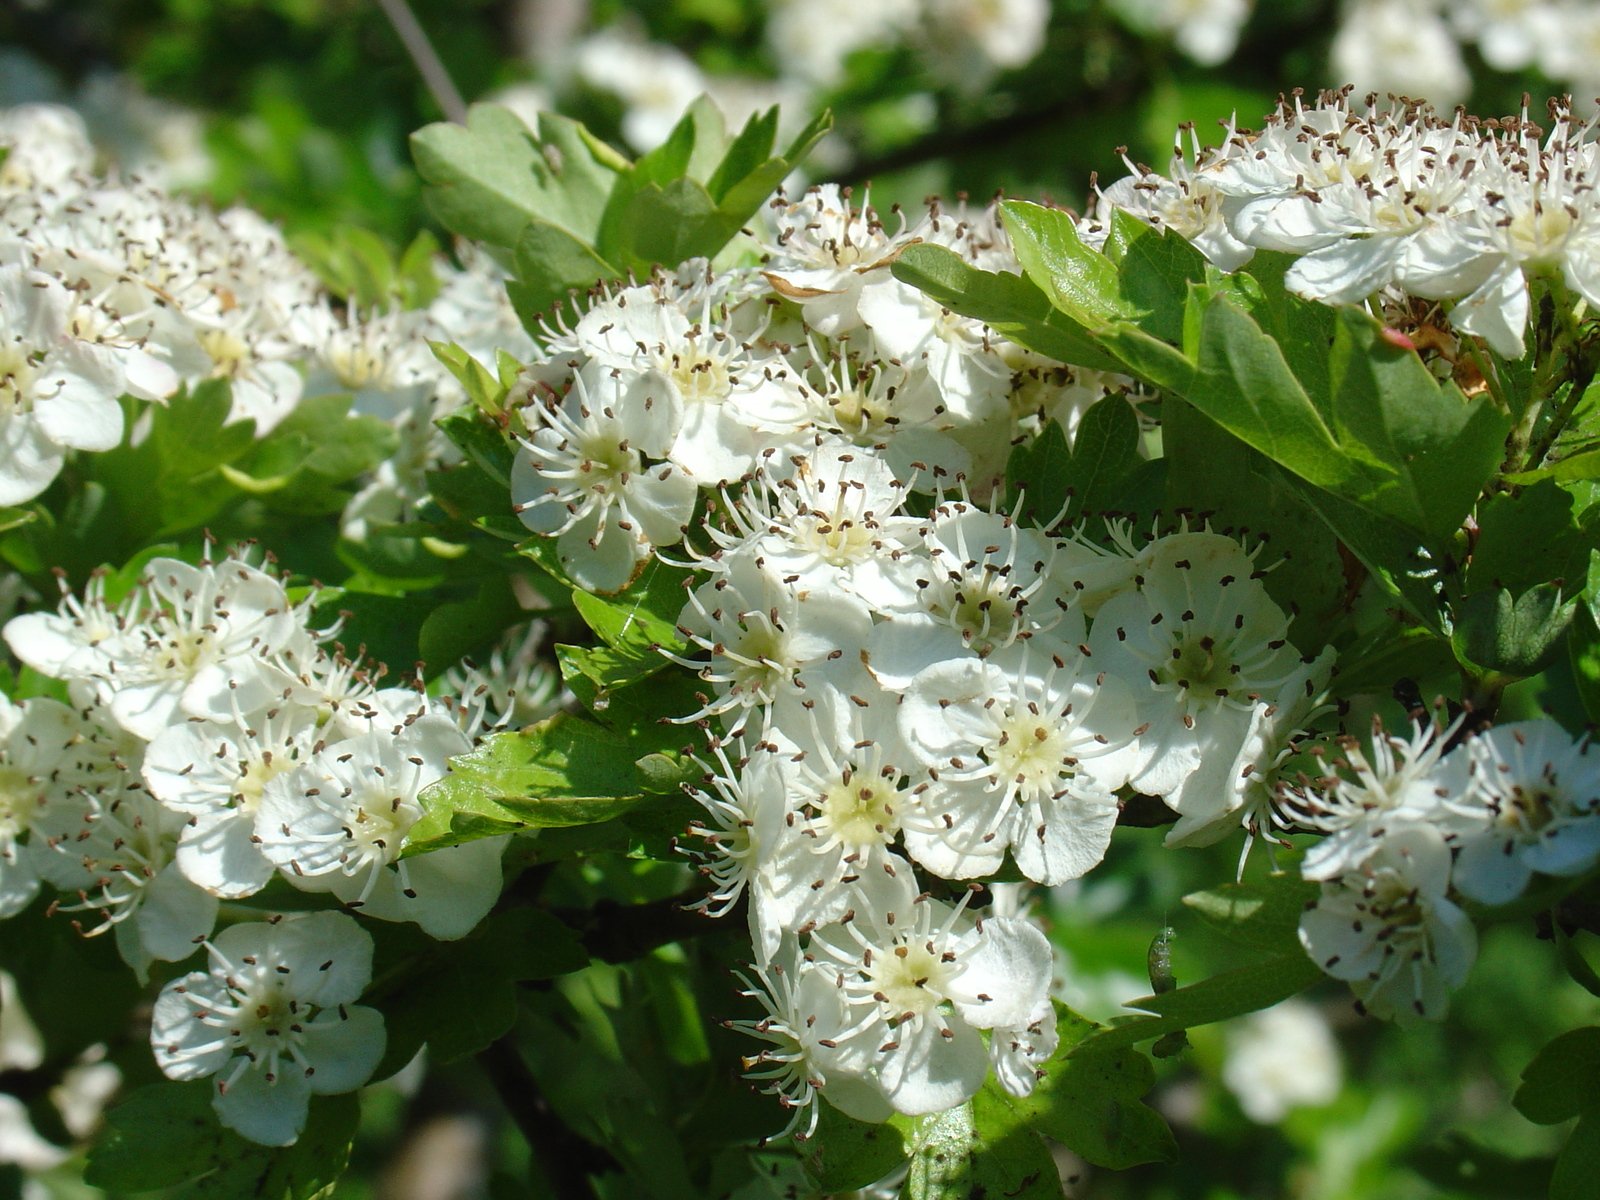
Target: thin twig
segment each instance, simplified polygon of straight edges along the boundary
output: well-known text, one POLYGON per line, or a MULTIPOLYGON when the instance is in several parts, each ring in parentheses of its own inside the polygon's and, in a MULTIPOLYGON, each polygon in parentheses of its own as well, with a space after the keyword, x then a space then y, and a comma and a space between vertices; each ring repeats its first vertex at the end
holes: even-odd
POLYGON ((507 1112, 523 1136, 556 1200, 595 1200, 597 1194, 588 1176, 588 1168, 616 1167, 604 1150, 585 1140, 552 1113, 533 1074, 524 1061, 512 1035, 508 1034, 475 1057, 488 1077, 507 1112))
POLYGON ((466 104, 424 30, 418 22, 405 0, 377 0, 391 23, 435 101, 449 121, 465 124, 467 110, 466 104))

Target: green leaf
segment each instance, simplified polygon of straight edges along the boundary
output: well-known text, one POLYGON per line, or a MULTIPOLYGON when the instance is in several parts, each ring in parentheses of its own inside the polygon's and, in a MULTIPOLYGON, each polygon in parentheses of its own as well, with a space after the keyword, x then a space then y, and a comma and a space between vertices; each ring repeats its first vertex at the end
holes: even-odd
POLYGON ((1119 1170, 1145 1162, 1168 1161, 1176 1157, 1176 1144, 1163 1118, 1139 1100, 1154 1086, 1154 1071, 1148 1059, 1124 1045, 1115 1047, 1102 1039, 1114 1037, 1118 1030, 1104 1031, 1058 1004, 1059 1049, 1044 1065, 1034 1090, 1028 1097, 1012 1097, 991 1082, 985 1091, 1009 1116, 1009 1120, 1060 1141, 1079 1156, 1096 1165, 1119 1170))
POLYGON ((1550 1183, 1553 1164, 1551 1160, 1514 1157, 1481 1145, 1460 1134, 1451 1134, 1442 1144, 1425 1147, 1408 1155, 1405 1163, 1431 1184, 1448 1191, 1451 1197, 1480 1197, 1484 1200, 1544 1200, 1550 1183))
POLYGON ((1181 901, 1214 928, 1234 941, 1274 954, 1287 954, 1298 950, 1298 924, 1307 902, 1316 898, 1318 886, 1290 872, 1279 872, 1258 883, 1233 883, 1185 895, 1181 901))
POLYGON ((438 427, 467 457, 506 493, 506 511, 510 510, 510 477, 515 451, 502 428, 480 413, 462 410, 438 421, 438 427))
POLYGON ((959 255, 943 247, 923 244, 907 246, 892 266, 894 277, 922 291, 936 302, 954 312, 983 321, 1000 334, 1028 348, 1059 361, 1099 370, 1118 371, 1125 369, 1121 360, 1100 347, 1093 332, 1055 307, 1043 290, 1029 279, 1008 273, 987 272, 968 265, 959 255))
POLYGON ((1343 498, 1313 486, 1275 467, 1276 473, 1310 511, 1322 521, 1365 568, 1375 582, 1399 602, 1432 633, 1444 637, 1446 622, 1442 601, 1436 589, 1439 560, 1415 532, 1343 498))
POLYGON ((1007 463, 1006 478, 1010 494, 1009 510, 1019 517, 1041 525, 1053 521, 1057 515, 1066 511, 1073 468, 1073 456, 1063 427, 1054 420, 1045 423, 1038 436, 1018 444, 1012 451, 1007 463))
POLYGON ((1572 621, 1579 598, 1563 599, 1561 586, 1547 582, 1515 596, 1505 588, 1469 595, 1455 610, 1451 644, 1462 664, 1479 672, 1512 679, 1534 676, 1554 662, 1561 649, 1561 641, 1572 621))
POLYGON ((686 641, 676 627, 686 602, 686 586, 693 578, 692 572, 670 566, 658 560, 652 560, 639 577, 623 591, 603 597, 579 590, 573 596, 574 605, 585 622, 606 645, 614 649, 660 657, 653 649, 658 646, 674 651, 683 650, 686 641))
POLYGON ((623 272, 600 256, 591 244, 569 231, 544 220, 534 219, 525 224, 515 243, 513 263, 516 274, 515 297, 519 314, 525 325, 532 326, 530 318, 551 308, 573 291, 583 291, 600 281, 618 278, 623 272))
MULTIPOLYGON (((504 409, 509 388, 470 353, 459 345, 438 341, 430 341, 429 346, 434 355, 454 376, 477 408, 491 415, 500 414, 504 409)), ((445 419, 471 419, 470 414, 456 414, 445 419)))
MULTIPOLYGON (((208 380, 190 390, 180 390, 162 405, 140 406, 138 412, 148 417, 148 432, 136 447, 128 443, 85 460, 93 479, 104 486, 114 504, 123 546, 130 540, 146 541, 203 527, 244 495, 219 469, 241 459, 255 444, 253 421, 227 422, 233 401, 227 380, 208 380)), ((130 433, 134 412, 130 408, 126 417, 130 433)))
POLYGON ((354 399, 345 393, 304 398, 266 437, 256 441, 235 467, 224 464, 220 469, 229 482, 253 495, 271 497, 270 504, 277 511, 307 514, 320 514, 341 511, 355 488, 344 486, 391 455, 399 445, 399 435, 389 423, 371 415, 349 413, 354 399))
POLYGON ((1087 514, 1105 511, 1138 464, 1138 423, 1131 406, 1119 395, 1110 395, 1095 403, 1083 416, 1070 451, 1060 424, 1048 421, 1035 439, 1017 445, 1008 461, 1007 478, 1012 496, 1012 512, 1042 524, 1051 522, 1064 513, 1070 522, 1087 514))
POLYGON ((1068 211, 1021 201, 1005 201, 1001 206, 1002 220, 1024 275, 1038 285, 1056 308, 1087 329, 1094 330, 1121 321, 1136 321, 1142 309, 1122 294, 1117 266, 1110 258, 1082 242, 1073 217, 1068 211))
POLYGON ((211 1103, 210 1080, 185 1084, 162 1082, 137 1089, 107 1112, 104 1131, 91 1146, 83 1179, 92 1186, 123 1191, 141 1191, 179 1185, 218 1166, 218 1147, 227 1135, 219 1125, 211 1103))
POLYGON ((826 1194, 842 1193, 865 1188, 888 1175, 904 1162, 908 1155, 905 1132, 897 1123, 872 1124, 854 1120, 828 1104, 819 1102, 818 1124, 814 1135, 801 1145, 805 1165, 818 1190, 826 1194))
POLYGON ((1308 391, 1315 381, 1285 359, 1285 347, 1267 333, 1229 294, 1217 293, 1206 300, 1199 332, 1198 369, 1191 383, 1176 389, 1230 432, 1311 484, 1340 495, 1372 513, 1434 538, 1453 534, 1499 463, 1508 422, 1493 406, 1468 400, 1454 385, 1439 385, 1414 353, 1390 346, 1379 338, 1375 321, 1353 308, 1336 310, 1332 344, 1327 350, 1327 391, 1308 391))
POLYGON ((1099 512, 1138 461, 1138 423, 1132 408, 1122 396, 1110 395, 1097 402, 1082 417, 1073 446, 1070 485, 1074 492, 1072 517, 1099 512))
POLYGON ((1564 931, 1559 921, 1552 922, 1552 932, 1561 962, 1571 978, 1592 995, 1600 998, 1600 976, 1578 948, 1573 937, 1564 931))
POLYGON ((1528 1119, 1539 1124, 1558 1124, 1600 1104, 1594 1081, 1600 1077, 1600 1027, 1584 1027, 1559 1035, 1540 1050, 1522 1073, 1521 1082, 1513 1098, 1513 1104, 1528 1119))
POLYGON ((704 96, 690 108, 664 144, 640 159, 613 190, 602 223, 599 247, 608 260, 642 275, 658 264, 670 266, 694 257, 714 258, 745 225, 799 161, 831 127, 831 116, 825 112, 799 134, 782 156, 771 154, 776 132, 776 110, 752 116, 736 139, 728 140, 722 115, 704 96))
POLYGON ((448 123, 431 124, 411 135, 411 152, 424 183, 423 197, 433 215, 455 234, 508 250, 515 248, 528 222, 537 220, 568 235, 576 244, 592 247, 598 243, 599 222, 619 171, 615 157, 606 157, 578 123, 550 112, 541 112, 535 131, 508 109, 487 105, 473 105, 464 126, 448 123))
POLYGON ((1271 596, 1286 612, 1297 614, 1297 626, 1291 626, 1290 641, 1297 645, 1316 645, 1327 641, 1346 604, 1347 565, 1338 552, 1338 538, 1305 500, 1303 488, 1267 459, 1185 401, 1171 396, 1162 402, 1162 449, 1167 469, 1165 499, 1169 510, 1206 514, 1212 527, 1265 543, 1258 564, 1269 568, 1262 581, 1271 596))
POLYGON ((1572 482, 1600 479, 1600 447, 1592 447, 1533 470, 1509 473, 1503 477, 1508 484, 1527 485, 1543 481, 1572 482))
POLYGON ((295 1144, 280 1149, 258 1146, 221 1127, 211 1107, 211 1081, 184 1084, 162 1083, 140 1088, 106 1114, 106 1129, 90 1150, 84 1177, 89 1184, 116 1192, 141 1191, 185 1185, 179 1194, 187 1200, 238 1200, 241 1196, 269 1200, 308 1200, 326 1195, 345 1170, 360 1111, 354 1095, 313 1096, 304 1131, 295 1144))
POLYGON ((916 1121, 910 1147, 910 1166, 904 1194, 908 1200, 969 1200, 974 1196, 1004 1196, 1024 1200, 1059 1200, 1064 1195, 1052 1155, 1040 1139, 1025 1130, 1012 1129, 997 1137, 991 1134, 987 1123, 997 1101, 981 1092, 972 1101, 916 1121))
POLYGON ((1143 331, 1174 345, 1182 342, 1189 287, 1207 278, 1207 262, 1188 240, 1173 231, 1158 231, 1121 210, 1114 211, 1106 253, 1115 245, 1118 289, 1130 307, 1143 314, 1136 322, 1143 331))
MULTIPOLYGON (((518 1012, 518 983, 548 979, 587 967, 589 959, 574 931, 545 911, 521 906, 493 913, 464 938, 447 944, 419 937, 399 939, 393 956, 403 975, 370 1000, 382 1003, 388 1038, 383 1059, 373 1077, 383 1079, 408 1063, 425 1042, 435 1062, 448 1062, 484 1050, 513 1026, 518 1012)), ((380 941, 380 975, 384 948, 380 941)))
POLYGON ((1557 1158, 1549 1192, 1549 1200, 1591 1200, 1594 1194, 1596 1180, 1600 1177, 1600 1111, 1592 1108, 1582 1114, 1557 1158))
MULTIPOLYGON (((694 177, 705 183, 707 191, 720 207, 734 189, 761 171, 773 155, 778 128, 779 110, 775 105, 764 112, 753 113, 735 138, 727 142, 721 158, 709 175, 694 173, 694 177)), ((784 157, 791 162, 798 162, 825 131, 814 126, 813 130, 799 137, 784 157)))
POLYGON ((293 1146, 272 1150, 246 1142, 242 1151, 228 1153, 217 1170, 198 1179, 181 1193, 185 1200, 237 1200, 241 1197, 266 1200, 321 1200, 329 1195, 348 1164, 350 1148, 359 1122, 359 1105, 354 1094, 312 1097, 305 1129, 293 1146))
POLYGON ((1515 493, 1497 493, 1478 506, 1477 519, 1478 529, 1466 575, 1466 591, 1506 588, 1516 593, 1546 581, 1570 582, 1569 595, 1584 576, 1591 553, 1573 511, 1573 495, 1548 480, 1522 488, 1515 493))
POLYGON ((1100 1052, 1128 1046, 1177 1030, 1185 1030, 1272 1006, 1324 979, 1323 971, 1298 947, 1291 952, 1262 959, 1163 994, 1130 1001, 1127 1006, 1156 1014, 1150 1017, 1118 1020, 1111 1028, 1087 1038, 1072 1053, 1100 1052))
POLYGON ((620 732, 579 717, 561 714, 522 730, 491 735, 470 753, 451 760, 451 773, 422 792, 424 815, 413 827, 407 839, 407 855, 480 837, 538 828, 583 825, 609 820, 645 802, 660 771, 641 772, 636 760, 661 750, 661 737, 620 732))
POLYGON ((418 633, 418 650, 431 678, 464 658, 492 647, 504 631, 525 615, 512 590, 509 579, 500 574, 484 580, 473 597, 440 605, 424 619, 418 633))

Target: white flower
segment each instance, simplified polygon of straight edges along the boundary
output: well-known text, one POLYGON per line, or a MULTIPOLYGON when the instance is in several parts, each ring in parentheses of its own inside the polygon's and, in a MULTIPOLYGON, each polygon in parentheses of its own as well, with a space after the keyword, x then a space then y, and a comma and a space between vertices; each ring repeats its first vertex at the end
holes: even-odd
POLYGON ((59 189, 70 190, 75 177, 84 176, 93 167, 94 151, 81 116, 70 108, 54 104, 23 104, 0 111, 0 149, 6 152, 0 164, 0 195, 23 194, 59 189))
POLYGON ((721 573, 690 593, 677 627, 687 641, 711 654, 707 663, 678 659, 712 685, 716 693, 699 715, 763 709, 763 720, 771 721, 773 706, 799 704, 807 688, 814 684, 837 688, 848 693, 864 682, 859 657, 851 661, 844 648, 864 646, 872 619, 868 607, 856 596, 825 592, 801 597, 786 585, 776 570, 752 553, 727 554, 720 561, 721 573))
POLYGON ((139 595, 144 604, 138 620, 127 619, 122 636, 107 644, 111 665, 106 683, 111 689, 110 713, 125 730, 149 741, 183 716, 227 720, 241 708, 247 711, 265 706, 282 685, 281 673, 271 669, 272 658, 304 637, 303 614, 291 606, 281 581, 236 556, 197 566, 167 557, 151 560, 139 595))
POLYGON ((209 968, 167 983, 155 1003, 150 1038, 161 1071, 178 1081, 215 1077, 213 1104, 222 1123, 250 1139, 268 1145, 291 1145, 303 1130, 311 1095, 349 1092, 366 1082, 381 1058, 386 1043, 383 1016, 375 1009, 354 1004, 371 979, 372 942, 350 917, 335 913, 315 913, 268 922, 233 925, 207 944, 209 968))
POLYGON ((254 816, 259 849, 295 886, 312 891, 327 891, 368 916, 395 921, 413 921, 433 937, 444 940, 463 937, 486 915, 500 892, 503 838, 480 839, 411 858, 399 858, 407 832, 422 814, 418 793, 445 774, 449 757, 466 753, 472 745, 450 716, 427 712, 389 728, 376 719, 365 732, 320 747, 292 770, 266 781, 254 816))
POLYGON ((1103 858, 1118 812, 1115 790, 1126 784, 1140 760, 1134 702, 1119 679, 1093 675, 1089 661, 1055 660, 1010 671, 971 659, 955 659, 929 666, 909 683, 900 712, 901 734, 933 781, 918 790, 916 807, 902 818, 908 850, 919 863, 949 878, 972 878, 998 869, 1008 848, 1023 874, 1035 881, 1055 886, 1084 874, 1103 858))
POLYGON ((220 897, 236 898, 254 894, 275 874, 275 865, 262 854, 255 839, 255 815, 267 780, 292 769, 309 753, 318 733, 313 713, 273 708, 231 722, 191 721, 165 729, 150 744, 144 756, 143 775, 150 792, 166 807, 187 817, 176 853, 178 868, 193 882, 220 897))
MULTIPOLYGON (((846 443, 820 440, 808 453, 781 464, 765 463, 754 485, 730 512, 731 519, 753 542, 753 547, 800 596, 831 590, 858 597, 877 611, 916 606, 916 575, 921 542, 916 519, 899 514, 906 490, 893 477, 881 457, 846 443)), ((723 540, 714 529, 711 537, 723 540)))
POLYGON ((1333 647, 1325 647, 1322 654, 1293 673, 1276 692, 1240 709, 1222 710, 1209 754, 1167 801, 1180 816, 1166 838, 1168 846, 1211 844, 1242 824, 1248 833, 1246 850, 1257 835, 1281 841, 1275 829, 1286 824, 1277 806, 1283 783, 1278 769, 1293 752, 1297 742, 1315 717, 1329 710, 1324 704, 1334 657, 1333 647))
POLYGON ((111 352, 73 337, 67 323, 75 301, 65 287, 51 275, 19 266, 0 266, 0 504, 17 504, 37 496, 58 475, 68 450, 107 450, 119 443, 123 430, 123 415, 116 397, 125 390, 123 377, 111 352))
POLYGON ((1203 66, 1217 66, 1229 58, 1236 47, 1240 31, 1250 14, 1253 0, 1115 0, 1114 9, 1138 29, 1170 34, 1185 55, 1203 66))
POLYGON ((33 837, 34 861, 41 877, 78 900, 57 905, 60 912, 97 914, 101 923, 85 932, 92 936, 113 929, 119 953, 143 980, 152 961, 182 961, 213 928, 218 910, 218 899, 195 886, 175 867, 174 854, 183 818, 162 808, 131 779, 108 775, 101 783, 77 788, 74 801, 51 806, 36 824, 33 837))
POLYGON ((1252 557, 1234 540, 1216 533, 1189 532, 1170 535, 1151 544, 1137 561, 1137 589, 1116 593, 1098 609, 1088 640, 1093 664, 1111 677, 1139 683, 1135 696, 1148 729, 1140 735, 1148 762, 1132 781, 1135 788, 1164 798, 1175 807, 1186 804, 1183 788, 1209 755, 1231 741, 1227 754, 1240 744, 1239 716, 1267 697, 1275 697, 1298 676, 1304 679, 1302 658, 1287 641, 1288 620, 1261 585, 1252 557))
POLYGON ((769 734, 783 742, 751 762, 740 787, 783 818, 757 813, 757 837, 764 819, 768 827, 765 846, 752 880, 752 925, 758 950, 770 954, 783 930, 804 931, 841 918, 852 903, 851 884, 867 873, 909 871, 909 865, 892 849, 901 831, 901 814, 910 810, 924 773, 912 771, 896 730, 894 698, 876 692, 868 699, 824 690, 782 730, 769 734))
POLYGON ((990 1041, 990 1054, 996 1077, 1004 1089, 1014 1096, 1023 1097, 1030 1095, 1042 1073, 1041 1066, 1054 1055, 1059 1044, 1056 1010, 1053 1003, 1047 996, 1022 1025, 993 1029, 990 1041))
POLYGON ((928 0, 923 36, 938 72, 957 87, 973 93, 982 89, 998 68, 1015 68, 1027 64, 1043 47, 1050 14, 1049 0, 928 0))
POLYGON ((1294 1108, 1326 1106, 1337 1097, 1343 1080, 1339 1048, 1320 1010, 1305 1000, 1294 998, 1230 1023, 1226 1035, 1227 1055, 1222 1071, 1223 1082, 1234 1095, 1245 1115, 1259 1124, 1276 1125, 1294 1108))
POLYGON ((902 691, 916 674, 934 664, 952 659, 996 659, 1010 664, 1024 644, 1038 662, 1054 654, 1077 654, 1086 632, 1082 612, 1075 605, 1073 569, 1079 557, 1076 546, 1059 544, 1038 530, 959 500, 937 506, 924 533, 926 559, 915 563, 916 604, 876 625, 866 647, 869 670, 884 687, 902 691))
POLYGON ((579 585, 598 592, 617 592, 629 583, 654 547, 676 544, 692 514, 697 494, 696 483, 679 467, 662 461, 682 426, 682 409, 668 381, 655 373, 635 374, 625 385, 596 363, 575 373, 567 396, 535 400, 521 411, 531 431, 514 460, 511 494, 518 517, 535 533, 558 537, 557 551, 564 568, 579 585))
POLYGON ((848 1038, 846 1006, 831 974, 813 966, 801 953, 797 939, 788 935, 767 966, 754 966, 755 982, 741 974, 742 995, 757 1000, 764 1011, 760 1018, 728 1021, 726 1026, 767 1043, 761 1050, 741 1060, 747 1076, 794 1114, 779 1137, 792 1133, 808 1138, 815 1130, 818 1114, 815 1100, 823 1095, 837 1108, 856 1119, 876 1123, 886 1120, 894 1113, 891 1104, 869 1076, 871 1063, 868 1048, 858 1039, 848 1038))
POLYGON ((40 696, 17 705, 0 695, 0 918, 16 915, 30 903, 39 889, 39 877, 25 841, 31 829, 42 821, 51 805, 64 799, 70 787, 85 780, 74 750, 86 737, 77 715, 60 703, 40 696))
POLYGON ((1439 760, 1456 727, 1443 730, 1429 723, 1418 723, 1408 741, 1387 733, 1375 722, 1372 729, 1370 756, 1354 738, 1344 740, 1345 759, 1337 764, 1345 771, 1318 782, 1287 806, 1301 825, 1326 835, 1308 849, 1301 871, 1307 879, 1328 880, 1357 869, 1377 845, 1394 830, 1413 825, 1436 825, 1449 788, 1442 777, 1439 760))
POLYGON ((1476 43, 1486 63, 1497 71, 1513 72, 1522 70, 1534 62, 1539 52, 1544 23, 1552 6, 1545 0, 1459 0, 1446 9, 1451 22, 1459 36, 1476 43))
POLYGON ((1332 977, 1348 981, 1367 1011, 1400 1022, 1442 1018, 1449 1004, 1449 993, 1463 984, 1476 955, 1477 935, 1471 920, 1447 898, 1451 866, 1451 853, 1439 831, 1430 826, 1412 825, 1393 831, 1376 843, 1365 861, 1333 882, 1323 883, 1320 897, 1300 919, 1300 939, 1308 954, 1332 977))
POLYGON ((807 954, 832 977, 847 1010, 852 1039, 870 1047, 873 1077, 898 1112, 914 1115, 942 1111, 972 1097, 987 1075, 990 1058, 977 1029, 1027 1027, 1047 993, 1051 974, 1050 942, 1023 918, 999 917, 975 922, 962 904, 952 907, 917 892, 908 871, 892 876, 880 872, 863 878, 853 918, 815 931, 806 946, 807 954))
POLYGON ((1600 756, 1591 755, 1588 740, 1575 742, 1559 725, 1548 718, 1499 726, 1467 740, 1446 758, 1440 770, 1440 785, 1450 793, 1439 807, 1438 821, 1458 849, 1453 879, 1459 892, 1487 905, 1506 903, 1521 894, 1534 872, 1565 877, 1583 873, 1600 857, 1600 756))

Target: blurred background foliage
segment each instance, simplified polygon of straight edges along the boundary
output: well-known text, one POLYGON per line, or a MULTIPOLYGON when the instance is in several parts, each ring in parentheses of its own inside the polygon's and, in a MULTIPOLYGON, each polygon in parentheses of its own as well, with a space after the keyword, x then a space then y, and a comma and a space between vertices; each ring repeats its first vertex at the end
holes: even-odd
MULTIPOLYGON (((810 167, 814 176, 871 185, 879 208, 963 193, 982 200, 998 190, 1082 206, 1093 174, 1121 175, 1120 151, 1159 168, 1170 154, 1174 127, 1189 121, 1203 141, 1216 141, 1230 116, 1252 125, 1285 91, 1341 85, 1394 89, 1487 115, 1516 111, 1524 91, 1539 97, 1582 84, 1538 39, 1583 40, 1576 4, 1411 0, 1281 0, 1253 6, 1246 0, 895 0, 866 5, 792 0, 414 0, 411 7, 462 97, 559 109, 634 152, 661 138, 687 100, 707 88, 735 116, 780 101, 791 129, 825 105, 836 111, 837 129, 810 167), (1489 70, 1483 21, 1496 11, 1528 13, 1526 62, 1516 71, 1489 70), (1368 51, 1347 62, 1352 34, 1368 51)), ((220 203, 243 199, 297 231, 356 222, 401 245, 426 224, 404 142, 409 131, 442 115, 377 0, 18 0, 0 9, 0 102, 83 99, 108 143, 127 142, 142 114, 109 96, 105 78, 200 115, 202 144, 212 166, 183 180, 220 203)))
MULTIPOLYGON (((1600 31, 1589 3, 1501 3, 1494 26, 1490 1, 1180 0, 912 0, 843 4, 804 0, 412 0, 411 8, 462 97, 567 112, 618 146, 646 150, 697 92, 709 89, 734 116, 778 102, 789 130, 830 105, 837 129, 806 168, 810 176, 867 184, 880 210, 936 194, 984 199, 997 191, 1083 206, 1095 174, 1122 175, 1120 155, 1161 167, 1180 122, 1214 142, 1231 116, 1250 126, 1286 91, 1344 84, 1398 89, 1490 116, 1585 82, 1570 55, 1600 31), (1525 14, 1531 47, 1524 52, 1504 24, 1525 14)), ((1369 1200, 1541 1196, 1562 1130, 1533 1126, 1509 1106, 1521 1070, 1551 1036, 1595 1018, 1595 1001, 1572 982, 1526 916, 1487 932, 1480 963, 1447 1022, 1407 1031, 1359 1017, 1339 984, 1309 992, 1296 1024, 1259 1030, 1242 1021, 1195 1031, 1191 1049, 1161 1062, 1156 1102, 1175 1125, 1182 1161, 1099 1177, 1064 1159, 1074 1195, 1147 1200, 1369 1200), (1228 1063, 1255 1054, 1255 1078, 1286 1078, 1273 1105, 1229 1078, 1228 1063)), ((13 0, 0 6, 0 106, 45 100, 78 106, 110 159, 222 204, 245 202, 304 236, 359 225, 398 249, 430 226, 405 146, 412 129, 445 116, 376 0, 13 0)), ((742 1013, 720 939, 689 939, 625 965, 604 965, 524 989, 525 1016, 511 1035, 531 1060, 574 1081, 547 1101, 585 1138, 555 1150, 582 1159, 635 1159, 670 1179, 695 1145, 760 1162, 767 1182, 729 1194, 712 1178, 694 1186, 747 1199, 804 1194, 793 1160, 744 1145, 783 1117, 736 1078, 738 1048, 716 1022, 742 1013), (676 1092, 684 1077, 647 1068, 661 1049, 701 1087, 693 1097, 676 1092), (606 1100, 620 1079, 630 1094, 625 1107, 606 1100)), ((1040 899, 1057 941, 1063 998, 1100 1021, 1146 990, 1145 951, 1163 925, 1176 929, 1174 968, 1181 983, 1228 968, 1233 951, 1182 908, 1181 896, 1233 876, 1231 853, 1163 853, 1158 830, 1123 829, 1093 880, 1040 899)), ((338 1196, 406 1200, 527 1195, 528 1148, 502 1115, 480 1056, 368 1092, 355 1165, 338 1196)), ((551 886, 577 905, 667 900, 692 884, 686 869, 641 861, 626 878, 565 863, 551 886)), ((0 1165, 0 1196, 91 1197, 71 1160, 25 1184, 18 1168, 0 1165)), ((1507 704, 1526 712, 1575 706, 1565 667, 1523 686, 1507 704)), ((133 1084, 150 1058, 112 1049, 133 1084)), ((61 968, 63 996, 91 964, 61 968)), ((42 1097, 30 1098, 35 1120, 50 1120, 42 1097)))

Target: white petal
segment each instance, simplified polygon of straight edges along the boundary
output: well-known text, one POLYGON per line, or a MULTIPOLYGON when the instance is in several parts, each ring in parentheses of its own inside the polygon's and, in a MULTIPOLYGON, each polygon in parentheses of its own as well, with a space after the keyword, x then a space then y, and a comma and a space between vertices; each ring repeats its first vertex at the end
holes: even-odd
POLYGON ((376 1009, 358 1005, 345 1007, 342 1020, 338 1010, 325 1010, 303 1031, 302 1046, 307 1062, 315 1072, 307 1078, 310 1089, 315 1094, 334 1094, 351 1091, 365 1084, 382 1058, 386 1043, 386 1033, 382 1014, 376 1009))
POLYGON ((303 1073, 290 1063, 274 1083, 266 1082, 264 1069, 247 1068, 225 1093, 218 1091, 213 1094, 213 1107, 222 1123, 251 1141, 270 1146, 292 1145, 304 1128, 311 1092, 303 1073))

